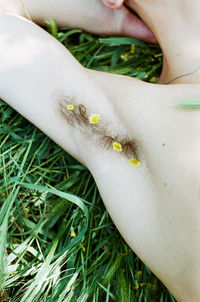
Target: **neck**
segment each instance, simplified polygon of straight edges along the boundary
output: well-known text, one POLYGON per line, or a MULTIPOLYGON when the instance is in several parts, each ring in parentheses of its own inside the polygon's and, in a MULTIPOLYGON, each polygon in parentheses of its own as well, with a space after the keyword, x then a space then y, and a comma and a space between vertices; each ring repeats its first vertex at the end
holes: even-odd
POLYGON ((174 26, 173 28, 162 31, 166 34, 162 34, 159 30, 156 35, 163 52, 163 67, 161 75, 158 83, 166 83, 170 82, 170 84, 185 83, 200 83, 200 39, 198 38, 199 34, 197 32, 194 38, 192 33, 187 31, 187 29, 182 26, 179 31, 178 28, 174 26), (170 80, 175 79, 172 81, 170 80))
POLYGON ((171 1, 157 0, 156 4, 151 4, 151 1, 131 0, 127 0, 127 4, 136 11, 151 29, 152 30, 160 45, 163 52, 163 69, 158 83, 166 83, 172 79, 178 77, 180 77, 170 83, 172 84, 179 83, 200 83, 200 64, 200 38, 199 34, 200 22, 200 1, 194 8, 189 1, 181 0, 171 1), (190 73, 190 75, 186 75, 182 77, 179 76, 190 73), (196 71, 192 73, 195 69, 196 71))

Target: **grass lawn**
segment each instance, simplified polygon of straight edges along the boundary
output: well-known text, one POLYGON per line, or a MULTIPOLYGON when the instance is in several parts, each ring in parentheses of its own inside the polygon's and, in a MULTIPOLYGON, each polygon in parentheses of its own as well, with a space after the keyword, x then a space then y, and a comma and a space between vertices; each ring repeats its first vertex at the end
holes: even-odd
MULTIPOLYGON (((0 237, 0 302, 82 302, 86 301, 91 302, 176 302, 164 286, 128 247, 114 226, 104 206, 94 181, 88 170, 77 162, 39 130, 0 100, 0 237)), ((114 37, 101 37, 92 35, 77 29, 65 28, 58 32, 55 22, 49 22, 46 29, 56 38, 66 46, 82 65, 88 68, 131 76, 147 81, 155 82, 159 75, 162 64, 162 55, 158 46, 146 44, 134 39, 114 37)))

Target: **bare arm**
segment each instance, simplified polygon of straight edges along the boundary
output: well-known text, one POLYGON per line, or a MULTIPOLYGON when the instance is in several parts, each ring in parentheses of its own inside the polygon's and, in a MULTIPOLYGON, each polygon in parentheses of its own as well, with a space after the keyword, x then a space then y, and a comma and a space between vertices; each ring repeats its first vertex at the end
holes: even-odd
POLYGON ((6 14, 1 13, 0 18, 0 85, 1 97, 9 104, 51 137, 66 150, 80 160, 83 160, 76 145, 76 139, 72 129, 68 127, 66 122, 60 118, 59 111, 59 101, 69 97, 73 103, 93 103, 92 98, 94 94, 97 102, 105 103, 105 96, 88 76, 86 72, 65 48, 48 34, 33 23, 21 18, 6 14))
POLYGON ((149 29, 137 16, 130 12, 124 6, 117 10, 114 10, 103 5, 102 0, 24 0, 0 0, 0 7, 12 13, 26 17, 31 18, 34 23, 44 24, 45 20, 55 19, 58 25, 62 27, 65 26, 77 27, 94 33, 107 34, 120 34, 138 38, 145 41, 155 43, 156 41, 152 33, 149 29))
POLYGON ((90 73, 80 65, 66 49, 57 41, 35 24, 23 18, 12 15, 1 13, 0 20, 0 97, 19 112, 42 130, 67 151, 82 162, 85 162, 92 143, 86 138, 91 136, 91 131, 100 141, 105 133, 109 133, 120 134, 119 118, 115 111, 114 107, 105 90, 101 88, 90 73), (87 112, 88 121, 90 115, 97 112, 104 118, 104 125, 99 133, 93 129, 90 123, 84 126, 78 115, 80 115, 79 106, 83 105, 87 112), (67 110, 67 104, 73 104, 76 110, 73 112, 67 110), (109 126, 107 130, 106 123, 111 121, 109 126), (71 113, 73 117, 68 117, 71 113), (68 121, 73 119, 73 123, 68 121))
POLYGON ((192 100, 200 95, 199 85, 168 86, 150 85, 129 78, 88 71, 82 68, 63 46, 36 25, 22 18, 1 13, 0 18, 0 97, 27 118, 67 151, 83 163, 88 166, 94 176, 106 206, 122 235, 137 254, 164 283, 180 302, 199 301, 200 293, 199 283, 200 273, 199 265, 200 261, 199 194, 199 139, 200 125, 198 112, 191 112, 177 111, 176 105, 185 98, 192 100), (122 153, 107 147, 100 134, 87 123, 86 126, 78 115, 71 121, 70 112, 63 116, 60 111, 60 104, 68 105, 68 102, 76 106, 82 104, 87 110, 86 118, 92 113, 98 113, 102 118, 103 126, 103 137, 107 135, 120 140, 125 134, 131 140, 137 141, 139 146, 138 154, 142 163, 142 167, 136 168, 131 166, 128 161, 134 152, 122 153))

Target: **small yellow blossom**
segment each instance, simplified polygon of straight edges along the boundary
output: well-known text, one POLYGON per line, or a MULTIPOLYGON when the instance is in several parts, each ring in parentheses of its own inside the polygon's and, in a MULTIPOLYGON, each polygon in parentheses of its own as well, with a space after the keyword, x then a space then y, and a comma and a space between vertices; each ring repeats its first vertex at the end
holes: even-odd
POLYGON ((136 279, 137 277, 142 275, 142 271, 137 271, 135 274, 136 279))
POLYGON ((134 289, 137 289, 135 290, 139 289, 139 284, 136 284, 136 286, 134 286, 134 289))
POLYGON ((73 231, 71 231, 71 235, 70 233, 71 237, 75 237, 76 235, 77 234, 73 231))
POLYGON ((91 124, 96 124, 101 120, 101 116, 97 114, 92 114, 91 116, 90 114, 89 121, 91 124))
POLYGON ((114 143, 113 141, 113 149, 119 152, 122 152, 123 149, 121 144, 115 141, 114 143))
POLYGON ((159 54, 154 54, 154 57, 157 58, 159 57, 159 54))
POLYGON ((82 247, 82 251, 85 252, 86 251, 85 247, 82 247))
POLYGON ((67 107, 67 110, 72 111, 74 111, 74 105, 72 104, 68 104, 70 105, 67 105, 66 109, 67 107))
POLYGON ((15 217, 12 217, 10 220, 10 222, 14 222, 15 221, 15 217))
POLYGON ((147 285, 147 283, 140 283, 141 288, 142 287, 147 285))
POLYGON ((141 162, 134 158, 133 158, 129 160, 129 163, 134 167, 139 167, 143 164, 141 162))
POLYGON ((135 45, 133 43, 131 46, 131 53, 134 54, 135 52, 135 45))
POLYGON ((158 81, 158 77, 154 76, 148 81, 151 83, 156 83, 158 81))
POLYGON ((128 59, 128 54, 127 53, 123 53, 123 55, 122 53, 120 57, 122 61, 128 61, 129 57, 128 59))

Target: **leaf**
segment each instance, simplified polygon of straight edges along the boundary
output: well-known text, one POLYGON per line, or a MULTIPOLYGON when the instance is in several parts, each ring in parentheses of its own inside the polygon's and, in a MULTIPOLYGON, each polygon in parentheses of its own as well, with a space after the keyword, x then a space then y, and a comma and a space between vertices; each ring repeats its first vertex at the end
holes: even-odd
POLYGON ((200 102, 194 102, 186 103, 188 102, 183 102, 179 104, 178 103, 178 107, 181 109, 200 109, 200 102))
POLYGON ((120 37, 115 37, 111 38, 100 38, 99 41, 104 44, 113 45, 123 45, 121 44, 127 45, 131 45, 133 44, 137 46, 147 47, 147 45, 139 40, 134 38, 120 37))

